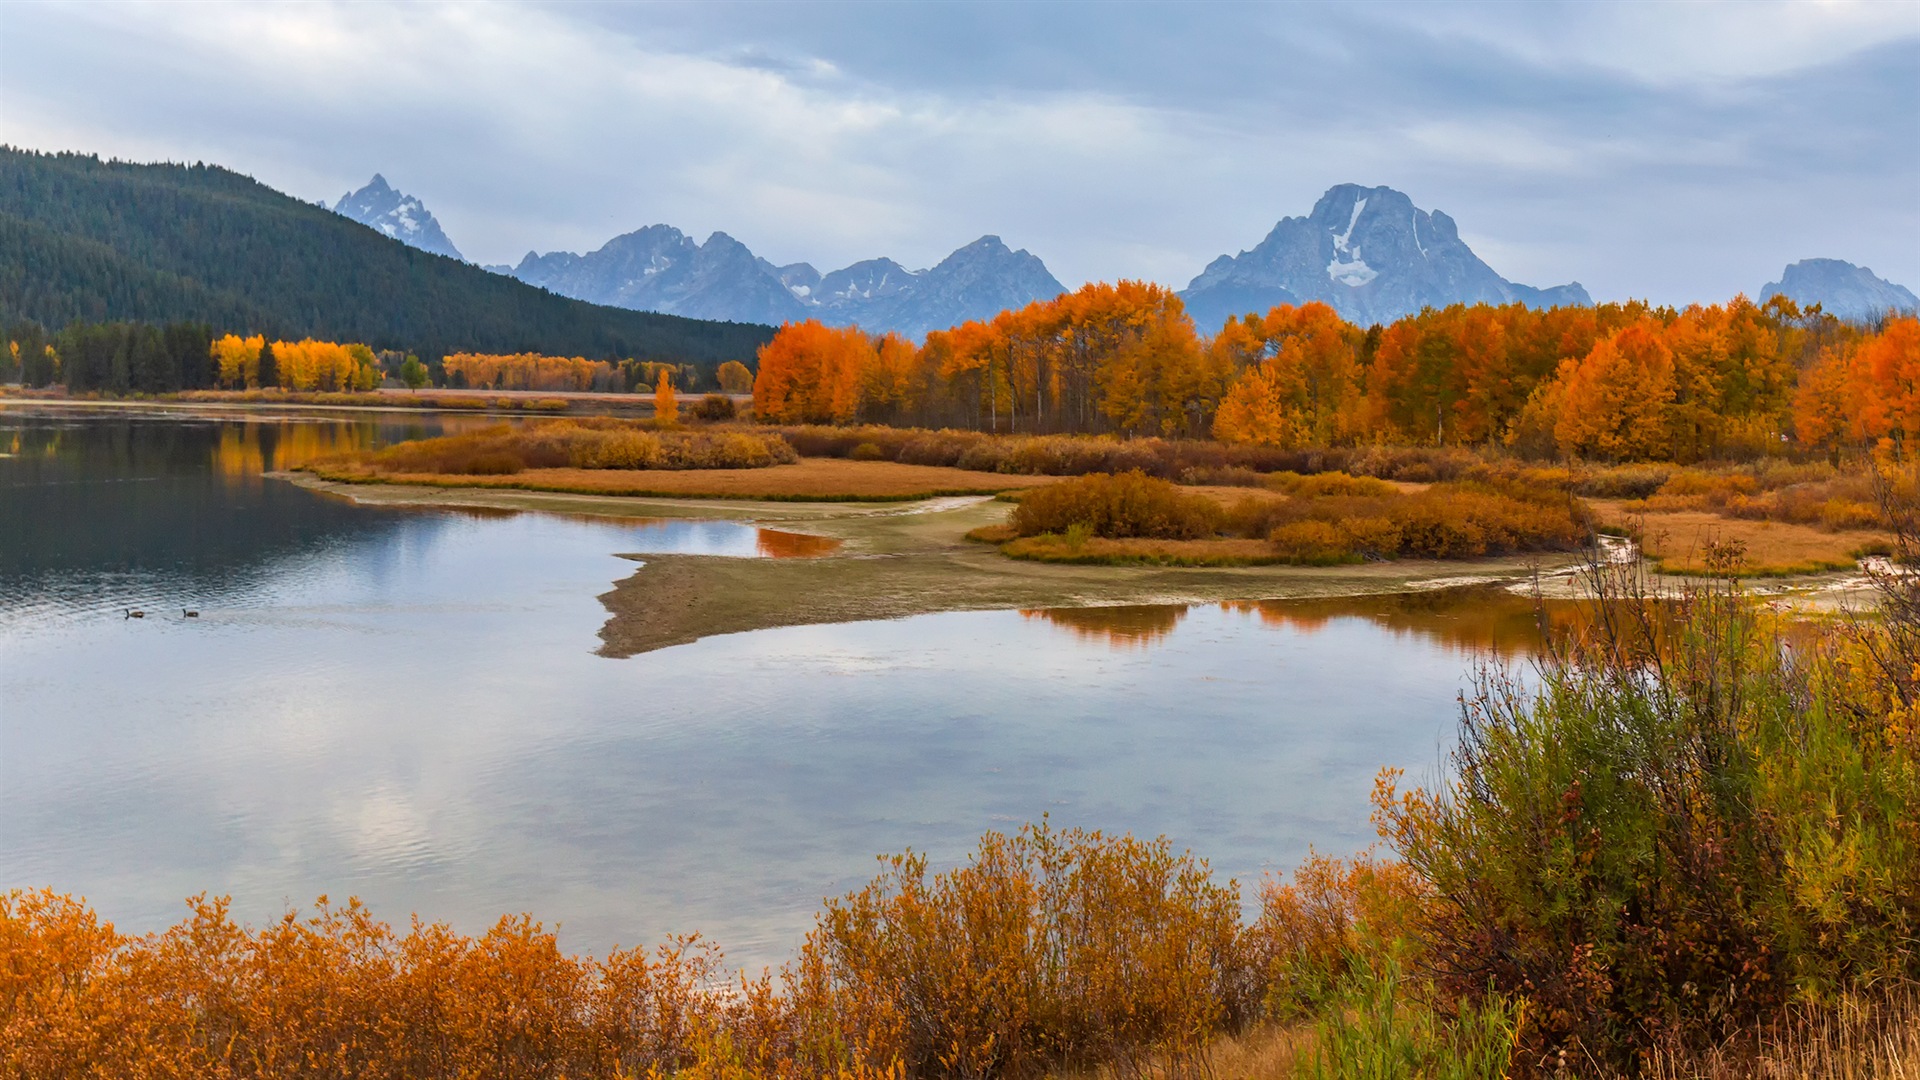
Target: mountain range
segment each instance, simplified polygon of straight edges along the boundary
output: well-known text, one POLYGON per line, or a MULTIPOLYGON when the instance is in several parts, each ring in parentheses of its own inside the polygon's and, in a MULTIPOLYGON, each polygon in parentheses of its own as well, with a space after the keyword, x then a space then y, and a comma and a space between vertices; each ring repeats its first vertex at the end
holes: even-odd
MULTIPOLYGON (((926 270, 910 270, 889 258, 869 259, 823 275, 808 262, 774 265, 722 231, 700 243, 670 225, 656 224, 616 237, 592 253, 529 252, 518 265, 485 267, 562 295, 604 305, 705 319, 772 324, 809 318, 920 337, 924 333, 1056 296, 1065 289, 1039 258, 988 234, 926 270)), ((1179 293, 1203 333, 1234 316, 1286 303, 1325 302, 1354 324, 1387 323, 1429 306, 1519 303, 1538 308, 1592 304, 1580 282, 1542 288, 1508 281, 1480 259, 1460 237, 1455 221, 1441 210, 1422 210, 1395 188, 1341 184, 1327 190, 1305 217, 1283 217, 1254 248, 1216 258, 1179 293)), ((1838 317, 1862 321, 1917 306, 1914 293, 1839 259, 1812 259, 1793 264, 1760 298, 1783 292, 1804 306, 1816 302, 1838 317)), ((397 239, 431 250, 458 254, 418 199, 393 191, 378 174, 368 186, 343 199, 336 209, 397 239)))
POLYGON ((824 275, 805 261, 776 267, 724 232, 715 232, 702 244, 669 225, 654 225, 617 237, 590 254, 531 252, 509 271, 516 278, 567 296, 605 304, 705 318, 776 324, 815 318, 831 325, 860 325, 874 331, 889 330, 915 337, 971 319, 981 319, 1066 291, 1039 259, 1024 250, 1012 251, 996 236, 985 236, 959 249, 930 269, 911 271, 889 258, 866 260, 824 275))
POLYGON ((1869 269, 1836 259, 1807 259, 1787 266, 1779 282, 1768 283, 1760 292, 1761 303, 1775 295, 1785 295, 1804 308, 1818 302, 1824 312, 1844 320, 1866 322, 1885 316, 1890 310, 1912 313, 1920 309, 1920 298, 1907 288, 1878 277, 1869 269))

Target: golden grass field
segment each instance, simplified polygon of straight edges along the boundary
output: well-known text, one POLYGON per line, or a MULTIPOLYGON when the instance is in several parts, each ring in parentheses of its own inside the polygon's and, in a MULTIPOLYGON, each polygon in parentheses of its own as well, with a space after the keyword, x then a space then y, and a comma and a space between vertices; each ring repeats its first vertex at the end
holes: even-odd
POLYGON ((1708 511, 1688 511, 1635 514, 1617 500, 1591 500, 1591 504, 1603 525, 1630 530, 1640 538, 1643 553, 1667 573, 1698 573, 1706 571, 1706 554, 1710 544, 1739 544, 1744 550, 1743 572, 1756 576, 1783 576, 1853 569, 1862 553, 1885 549, 1892 537, 1878 530, 1827 530, 1804 524, 1735 518, 1708 511))

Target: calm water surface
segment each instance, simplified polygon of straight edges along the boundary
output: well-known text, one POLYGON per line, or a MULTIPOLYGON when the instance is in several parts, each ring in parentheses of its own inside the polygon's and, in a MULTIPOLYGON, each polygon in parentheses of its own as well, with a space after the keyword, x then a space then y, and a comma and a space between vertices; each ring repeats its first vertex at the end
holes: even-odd
POLYGON ((437 433, 441 420, 231 422, 0 411, 0 733, 0 888, 44 885, 85 895, 123 929, 153 929, 177 920, 190 893, 230 893, 241 917, 259 922, 322 894, 359 896, 395 923, 413 912, 475 932, 510 910, 560 922, 567 947, 597 951, 700 929, 744 963, 779 962, 796 946, 821 898, 864 884, 879 853, 916 847, 944 866, 965 857, 982 831, 1036 819, 1169 836, 1245 883, 1318 849, 1341 854, 1372 842, 1365 796, 1383 764, 1431 776, 1451 736, 1456 694, 1476 654, 1524 651, 1532 635, 1528 604, 1503 594, 1327 602, 957 614, 732 635, 617 661, 594 656, 605 612, 596 597, 634 568, 615 554, 672 551, 754 557, 788 547, 748 526, 721 522, 630 523, 539 515, 370 510, 259 476, 313 453, 437 433))

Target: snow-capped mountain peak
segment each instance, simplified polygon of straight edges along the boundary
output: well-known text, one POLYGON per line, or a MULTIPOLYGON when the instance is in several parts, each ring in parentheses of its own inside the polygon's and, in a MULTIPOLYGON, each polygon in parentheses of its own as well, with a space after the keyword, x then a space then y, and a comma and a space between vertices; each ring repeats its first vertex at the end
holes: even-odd
POLYGON ((1229 317, 1285 303, 1324 302, 1357 323, 1388 322, 1428 306, 1441 307, 1454 303, 1519 303, 1542 306, 1591 303, 1578 283, 1541 290, 1507 281, 1486 265, 1460 240, 1454 221, 1442 212, 1419 210, 1408 196, 1391 188, 1342 184, 1327 190, 1307 217, 1282 219, 1255 248, 1212 261, 1181 295, 1202 332, 1212 332, 1229 317))
POLYGON ((345 194, 334 207, 334 211, 413 247, 457 259, 464 258, 442 230, 438 222, 419 199, 393 189, 381 174, 376 173, 368 184, 357 191, 345 194))

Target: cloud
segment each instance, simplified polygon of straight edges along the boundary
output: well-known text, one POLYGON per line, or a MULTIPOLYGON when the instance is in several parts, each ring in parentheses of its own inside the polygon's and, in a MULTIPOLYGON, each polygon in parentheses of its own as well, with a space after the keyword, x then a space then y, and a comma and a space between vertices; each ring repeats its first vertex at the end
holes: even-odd
POLYGON ((1302 213, 1333 182, 1389 183, 1457 218, 1467 239, 1509 278, 1546 283, 1578 278, 1601 296, 1645 295, 1674 303, 1754 289, 1791 258, 1833 254, 1920 282, 1920 133, 1912 108, 1920 75, 1920 7, 1912 4, 1131 6, 949 4, 506 5, 321 4, 8 5, 0 41, 0 137, 28 146, 223 163, 305 197, 334 199, 376 171, 426 201, 464 252, 483 261, 515 261, 524 250, 591 249, 617 233, 664 221, 698 236, 724 230, 776 262, 807 260, 824 269, 883 254, 920 267, 988 231, 1041 256, 1063 281, 1140 276, 1181 285, 1215 255, 1252 246, 1281 215, 1302 213), (1872 214, 1812 213, 1874 204, 1872 214))

